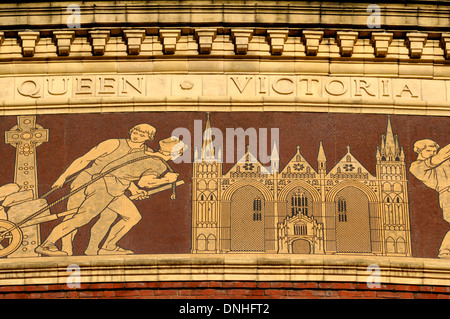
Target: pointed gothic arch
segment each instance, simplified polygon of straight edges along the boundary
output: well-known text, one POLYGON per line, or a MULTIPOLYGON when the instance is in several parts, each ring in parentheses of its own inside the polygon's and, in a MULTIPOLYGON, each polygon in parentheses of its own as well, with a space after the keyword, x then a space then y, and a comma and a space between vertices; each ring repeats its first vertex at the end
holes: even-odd
POLYGON ((278 195, 279 201, 285 201, 289 199, 287 197, 291 191, 299 187, 304 189, 309 192, 309 193, 312 197, 313 201, 318 202, 322 199, 319 192, 311 185, 303 181, 299 180, 294 180, 283 188, 278 195))
POLYGON ((273 201, 274 199, 272 192, 262 183, 256 180, 248 179, 242 179, 244 180, 239 180, 230 185, 223 193, 222 198, 222 200, 226 201, 230 201, 235 191, 244 186, 252 186, 259 190, 262 194, 265 200, 268 201, 273 201))
POLYGON ((363 183, 356 181, 344 181, 339 183, 334 187, 330 190, 326 196, 326 201, 329 202, 334 202, 334 200, 338 192, 347 187, 354 187, 360 190, 366 194, 368 198, 369 202, 370 202, 374 203, 379 201, 378 198, 377 194, 368 186, 363 183))

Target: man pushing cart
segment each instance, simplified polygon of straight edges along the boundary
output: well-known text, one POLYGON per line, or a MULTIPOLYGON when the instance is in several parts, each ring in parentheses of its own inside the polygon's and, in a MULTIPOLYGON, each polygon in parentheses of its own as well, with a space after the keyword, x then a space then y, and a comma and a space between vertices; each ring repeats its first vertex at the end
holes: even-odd
MULTIPOLYGON (((167 161, 176 159, 187 149, 187 145, 174 136, 159 141, 160 149, 156 152, 141 150, 131 152, 105 165, 98 174, 94 174, 84 191, 85 198, 72 217, 65 219, 53 229, 47 238, 35 249, 36 253, 49 256, 68 256, 67 252, 58 249, 56 245, 57 241, 87 224, 106 209, 116 212, 121 218, 109 229, 109 233, 102 247, 98 250, 98 254, 132 254, 132 251, 117 246, 117 242, 127 234, 141 219, 140 213, 129 197, 125 195, 125 190, 130 189, 131 193, 139 198, 145 198, 147 194, 146 188, 153 189, 169 184, 173 185, 173 193, 175 189, 175 183, 179 175, 173 171, 167 161), (133 183, 137 181, 137 186, 133 183)), ((171 198, 175 199, 175 192, 171 198)))

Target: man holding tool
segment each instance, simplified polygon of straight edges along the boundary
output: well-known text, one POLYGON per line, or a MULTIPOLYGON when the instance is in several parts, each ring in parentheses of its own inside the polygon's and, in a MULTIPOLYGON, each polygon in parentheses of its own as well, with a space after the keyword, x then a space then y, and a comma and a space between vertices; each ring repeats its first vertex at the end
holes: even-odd
MULTIPOLYGON (((148 124, 140 124, 132 127, 129 131, 130 139, 109 139, 101 143, 82 156, 73 161, 63 174, 60 176, 52 186, 52 189, 57 189, 62 187, 67 181, 70 176, 80 172, 76 177, 71 184, 71 190, 75 189, 91 180, 93 175, 101 171, 103 167, 111 162, 120 158, 129 153, 143 150, 152 151, 145 143, 153 140, 156 134, 156 128, 148 124)), ((118 215, 109 209, 105 209, 101 214, 98 222, 92 227, 90 240, 85 254, 97 254, 98 245, 104 236, 103 231, 104 225, 111 225, 118 215)), ((79 207, 85 198, 84 192, 79 192, 69 197, 67 204, 67 210, 71 210, 79 207)), ((62 250, 69 255, 73 255, 73 241, 77 231, 75 231, 62 238, 62 250)), ((143 199, 146 197, 142 197, 138 199, 143 199)))
POLYGON ((141 218, 139 211, 124 193, 129 188, 132 194, 146 195, 145 190, 138 188, 133 182, 138 181, 138 186, 144 188, 156 188, 162 185, 174 183, 178 177, 178 173, 174 173, 166 161, 175 159, 187 149, 186 145, 176 137, 169 137, 159 142, 160 148, 156 153, 140 151, 128 154, 106 165, 98 175, 92 177, 92 183, 85 188, 85 198, 75 214, 55 227, 45 241, 35 249, 37 253, 50 256, 68 256, 66 252, 58 250, 55 244, 58 240, 85 225, 107 208, 115 212, 120 212, 122 218, 110 229, 108 237, 99 253, 106 254, 127 254, 132 252, 115 245, 141 218))

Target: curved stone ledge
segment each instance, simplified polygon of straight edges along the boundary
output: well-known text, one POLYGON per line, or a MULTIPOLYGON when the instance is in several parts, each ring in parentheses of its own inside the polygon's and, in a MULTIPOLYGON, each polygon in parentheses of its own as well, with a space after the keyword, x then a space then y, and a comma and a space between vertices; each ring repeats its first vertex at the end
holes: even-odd
POLYGON ((249 281, 302 281, 353 282, 366 283, 372 273, 369 265, 379 266, 379 280, 381 284, 405 284, 450 286, 450 264, 445 260, 422 258, 329 255, 288 255, 246 254, 200 255, 179 254, 181 255, 154 255, 104 256, 82 256, 62 258, 47 257, 43 258, 23 258, 12 260, 4 259, 0 261, 0 285, 59 284, 65 284, 72 273, 68 268, 69 264, 80 266, 81 283, 110 282, 162 281, 230 281, 242 280, 249 281))
POLYGON ((223 112, 240 111, 269 112, 273 111, 282 112, 321 112, 375 114, 422 115, 433 116, 450 116, 450 103, 445 101, 417 101, 404 99, 400 100, 388 99, 377 99, 325 98, 282 98, 270 97, 238 98, 225 96, 221 97, 183 97, 151 96, 153 97, 128 98, 124 97, 80 99, 64 98, 57 98, 49 100, 8 100, 0 101, 0 115, 4 116, 30 114, 36 115, 49 114, 94 113, 146 112, 191 111, 206 111, 223 112))
MULTIPOLYGON (((195 24, 199 25, 215 23, 257 25, 264 24, 281 25, 301 23, 307 25, 327 24, 334 26, 338 24, 360 26, 367 29, 367 18, 370 14, 366 8, 374 2, 353 1, 349 2, 327 1, 323 2, 315 1, 214 1, 197 0, 193 1, 160 1, 156 2, 138 1, 129 2, 125 1, 84 1, 62 2, 36 1, 32 3, 19 3, 13 8, 8 4, 0 4, 0 20, 5 27, 31 26, 36 27, 65 25, 71 11, 66 9, 69 4, 79 5, 83 18, 80 22, 81 27, 93 25, 133 25, 148 24, 149 20, 156 24, 195 24)), ((382 25, 390 25, 400 29, 427 27, 444 28, 448 25, 449 8, 448 1, 407 1, 393 1, 385 4, 379 4, 382 25), (397 18, 402 15, 402 19, 397 18)))

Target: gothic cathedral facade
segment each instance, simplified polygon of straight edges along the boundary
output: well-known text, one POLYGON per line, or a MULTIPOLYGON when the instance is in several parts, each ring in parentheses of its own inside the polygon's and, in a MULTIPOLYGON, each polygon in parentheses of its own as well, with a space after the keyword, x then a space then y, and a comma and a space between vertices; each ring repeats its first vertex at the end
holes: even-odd
POLYGON ((298 145, 295 154, 286 166, 280 171, 277 144, 273 145, 270 168, 263 166, 248 147, 244 156, 236 162, 228 172, 222 173, 222 150, 214 147, 211 134, 211 122, 208 114, 203 140, 202 151, 195 149, 194 156, 192 186, 192 253, 277 253, 300 254, 369 254, 389 256, 411 256, 409 208, 405 155, 397 137, 394 133, 388 116, 386 133, 381 136, 381 143, 374 151, 376 163, 376 176, 372 175, 352 154, 349 146, 346 154, 331 170, 327 172, 327 157, 321 141, 318 145, 317 171, 303 158, 298 145))

